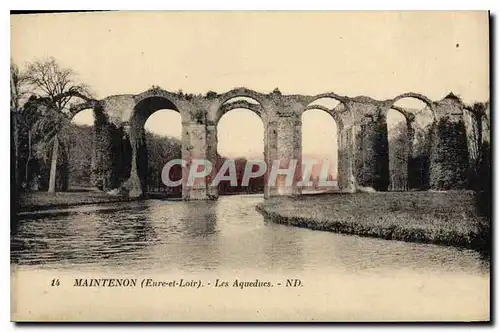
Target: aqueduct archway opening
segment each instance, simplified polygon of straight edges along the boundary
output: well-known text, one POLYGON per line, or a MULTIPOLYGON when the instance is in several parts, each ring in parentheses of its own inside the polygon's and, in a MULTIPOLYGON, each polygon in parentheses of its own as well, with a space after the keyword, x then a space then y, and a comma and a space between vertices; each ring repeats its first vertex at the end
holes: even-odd
POLYGON ((67 154, 68 161, 66 170, 63 169, 59 174, 64 174, 64 170, 68 172, 68 189, 72 191, 89 189, 95 186, 94 180, 92 177, 92 170, 95 166, 95 155, 94 151, 95 139, 94 130, 95 122, 94 109, 85 109, 73 115, 67 130, 66 147, 61 153, 67 154))
POLYGON ((423 97, 411 95, 407 96, 397 97, 387 113, 388 142, 389 148, 389 190, 396 191, 403 191, 413 189, 426 189, 429 185, 429 174, 431 134, 432 129, 431 126, 435 119, 434 109, 431 101, 423 97))
MULTIPOLYGON (((180 196, 182 191, 182 187, 167 187, 162 182, 161 174, 163 167, 169 160, 181 158, 181 142, 180 138, 182 131, 181 116, 179 108, 174 102, 167 98, 162 96, 151 96, 142 99, 136 104, 131 115, 129 125, 125 130, 130 142, 131 150, 130 165, 131 163, 128 179, 133 179, 138 177, 139 183, 130 184, 132 190, 139 184, 141 192, 162 192, 174 196, 180 196), (165 122, 161 121, 156 122, 154 118, 168 120, 165 122), (149 128, 153 130, 150 132, 146 131, 149 128)), ((180 165, 175 165, 170 171, 170 179, 177 180, 182 177, 182 169, 180 165)))
POLYGON ((232 170, 226 168, 221 173, 227 179, 221 181, 217 187, 219 195, 239 193, 264 193, 264 176, 256 178, 252 178, 246 186, 242 185, 243 177, 244 172, 248 164, 253 169, 259 166, 252 166, 254 162, 264 160, 264 135, 263 108, 259 101, 252 97, 243 95, 244 96, 236 96, 228 99, 219 107, 216 118, 217 154, 216 170, 219 171, 225 162, 232 170), (236 181, 232 182, 228 180, 229 172, 236 173, 236 181))
POLYGON ((338 182, 339 154, 338 137, 339 135, 338 126, 335 114, 335 109, 341 102, 333 98, 320 98, 308 105, 301 116, 301 140, 302 176, 305 181, 309 180, 307 185, 303 185, 302 190, 302 194, 334 191, 339 189, 338 182))
POLYGON ((237 193, 263 193, 264 189, 264 177, 250 179, 248 186, 242 186, 243 174, 248 163, 256 161, 264 160, 264 126, 261 118, 253 111, 243 108, 236 108, 225 113, 217 123, 217 146, 218 158, 217 169, 219 170, 224 162, 234 162, 234 170, 236 174, 237 183, 231 183, 227 180, 221 181, 218 187, 219 195, 237 193))
MULTIPOLYGON (((182 193, 182 184, 173 187, 165 185, 162 180, 162 170, 166 163, 173 160, 178 160, 182 158, 182 120, 179 112, 172 109, 159 109, 148 117, 144 125, 148 156, 147 191, 149 195, 154 194, 171 197, 181 197, 182 193)), ((181 165, 175 164, 169 171, 169 178, 175 182, 182 179, 182 169, 181 165)))

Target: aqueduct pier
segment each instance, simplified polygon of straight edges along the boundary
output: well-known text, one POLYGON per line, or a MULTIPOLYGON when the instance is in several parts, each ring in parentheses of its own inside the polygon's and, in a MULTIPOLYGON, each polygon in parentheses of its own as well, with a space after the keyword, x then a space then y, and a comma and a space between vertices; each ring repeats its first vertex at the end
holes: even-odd
MULTIPOLYGON (((339 189, 346 192, 355 192, 361 187, 371 187, 379 191, 387 191, 389 183, 389 156, 388 149, 387 112, 391 109, 397 110, 405 117, 408 131, 407 152, 408 169, 412 167, 412 160, 419 159, 413 148, 417 132, 429 136, 428 187, 436 190, 459 189, 467 184, 468 158, 448 158, 447 156, 467 156, 467 140, 464 119, 465 106, 459 98, 451 94, 439 101, 433 101, 419 93, 405 93, 388 100, 379 101, 366 96, 352 97, 343 96, 332 92, 315 95, 284 95, 277 89, 267 95, 245 88, 237 88, 222 94, 210 92, 203 97, 170 92, 156 87, 136 95, 130 94, 108 96, 101 100, 89 100, 71 107, 73 116, 84 109, 93 109, 95 119, 94 134, 93 179, 104 190, 119 189, 127 192, 130 197, 139 197, 146 191, 147 159, 144 124, 150 115, 161 109, 172 109, 180 113, 182 121, 182 157, 190 167, 192 159, 206 159, 216 165, 217 151, 217 123, 226 112, 240 107, 253 111, 262 119, 264 126, 264 157, 268 167, 276 160, 301 159, 301 114, 309 109, 320 109, 330 114, 336 120, 338 140, 338 181, 339 189), (432 120, 432 126, 423 129, 416 120, 415 112, 394 105, 399 99, 412 98, 422 101, 432 120), (337 99, 338 105, 330 109, 314 103, 321 98, 337 99), (122 153, 125 146, 131 150, 131 161, 126 162, 122 153), (243 100, 239 97, 252 98, 255 103, 243 100), (452 129, 443 133, 443 127, 452 129)), ((218 195, 217 189, 205 181, 191 186, 183 185, 182 193, 183 199, 215 199, 218 195)), ((301 188, 295 185, 287 186, 278 178, 277 184, 265 186, 265 197, 301 194, 301 188)), ((293 183, 300 181, 301 173, 299 169, 293 183)), ((475 117, 481 127, 483 118, 479 115, 475 117)), ((183 169, 184 180, 188 170, 183 169)))

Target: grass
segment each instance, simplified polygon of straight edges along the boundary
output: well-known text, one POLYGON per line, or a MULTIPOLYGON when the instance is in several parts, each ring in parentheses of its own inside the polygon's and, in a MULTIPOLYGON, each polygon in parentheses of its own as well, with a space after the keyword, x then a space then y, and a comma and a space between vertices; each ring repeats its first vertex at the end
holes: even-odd
POLYGON ((450 192, 390 192, 318 195, 304 196, 296 199, 283 197, 269 199, 260 204, 257 208, 273 222, 312 229, 411 242, 430 243, 477 249, 486 253, 489 249, 490 227, 489 220, 480 217, 477 213, 475 207, 475 196, 473 192, 463 191, 452 191, 450 192))

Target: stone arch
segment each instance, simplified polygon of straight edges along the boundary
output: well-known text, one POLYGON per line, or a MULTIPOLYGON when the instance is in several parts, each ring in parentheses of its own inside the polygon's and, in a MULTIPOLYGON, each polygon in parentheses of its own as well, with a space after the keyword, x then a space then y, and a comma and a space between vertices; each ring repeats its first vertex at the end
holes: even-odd
POLYGON ((334 119, 339 127, 343 127, 344 123, 342 119, 341 115, 351 111, 351 107, 349 99, 332 92, 328 92, 330 93, 325 93, 316 95, 305 99, 305 106, 302 111, 302 113, 306 112, 307 110, 316 109, 322 110, 330 114, 334 119), (338 104, 331 108, 326 106, 317 104, 317 101, 321 99, 329 99, 333 100, 338 101, 338 104))
POLYGON ((340 130, 343 124, 342 119, 339 115, 339 112, 336 111, 337 107, 333 108, 329 108, 321 105, 307 105, 309 106, 305 107, 303 113, 302 111, 302 115, 306 113, 307 111, 312 110, 321 110, 327 113, 332 116, 340 130))
POLYGON ((247 187, 240 187, 242 178, 240 176, 246 161, 262 160, 266 156, 265 137, 266 133, 264 120, 259 112, 260 105, 257 105, 246 102, 237 101, 232 103, 223 104, 224 112, 214 127, 215 145, 215 151, 217 155, 214 176, 222 165, 222 162, 228 158, 234 160, 238 176, 238 187, 231 187, 227 181, 223 181, 216 188, 219 194, 245 192, 260 193, 264 191, 265 184, 264 177, 255 178, 250 180, 247 187), (239 150, 235 150, 234 146, 242 147, 245 151, 239 150))
MULTIPOLYGON (((257 118, 260 123, 259 127, 262 126, 262 131, 258 130, 258 135, 252 131, 251 137, 262 137, 264 143, 266 139, 266 124, 263 106, 258 101, 250 97, 242 96, 253 100, 257 103, 253 103, 246 100, 239 100, 233 101, 231 100, 241 96, 237 96, 226 100, 226 102, 221 104, 217 110, 216 117, 211 130, 211 138, 212 136, 210 151, 207 155, 210 155, 214 166, 211 177, 213 179, 218 171, 220 166, 222 166, 222 161, 229 156, 223 154, 225 153, 219 150, 221 140, 219 136, 226 126, 222 129, 218 126, 224 121, 225 115, 230 114, 232 110, 243 110, 252 115, 252 121, 257 118)), ((222 193, 228 193, 235 189, 237 192, 241 190, 245 191, 244 188, 233 188, 227 187, 228 184, 224 181, 219 184, 219 186, 211 186, 211 196, 219 196, 219 191, 222 193)), ((248 190, 254 193, 256 182, 261 180, 255 179, 251 179, 248 190)), ((237 167, 241 166, 242 159, 238 158, 235 161, 237 167)), ((262 152, 264 157, 266 156, 266 148, 264 144, 262 152)), ((240 184, 241 179, 238 179, 238 184, 240 184)), ((244 159, 255 159, 247 157, 244 159)), ((260 188, 260 183, 258 187, 260 188)))
POLYGON ((135 116, 136 109, 145 103, 152 103, 151 107, 155 110, 148 115, 152 114, 156 111, 162 109, 171 109, 180 113, 183 122, 187 122, 192 121, 195 114, 193 114, 194 106, 188 101, 179 95, 162 89, 154 88, 133 96, 135 104, 134 107, 134 111, 131 117, 135 116))
MULTIPOLYGON (((263 109, 262 105, 250 103, 246 101, 242 100, 238 100, 238 101, 226 103, 220 106, 217 120, 214 125, 215 131, 215 136, 217 139, 218 130, 218 126, 223 116, 227 114, 232 110, 239 109, 243 109, 251 112, 259 118, 265 130, 266 124, 265 120, 263 116, 263 109)), ((218 138, 216 142, 218 145, 218 138)))
POLYGON ((180 103, 181 97, 177 94, 162 89, 156 88, 152 88, 136 95, 134 95, 134 99, 137 104, 145 99, 152 97, 161 97, 165 99, 169 100, 173 103, 176 104, 180 103))
MULTIPOLYGON (((436 113, 434 105, 434 102, 427 97, 421 94, 411 92, 407 92, 397 96, 391 100, 389 102, 389 108, 393 108, 397 110, 401 112, 404 111, 407 113, 411 113, 402 108, 394 105, 394 104, 400 100, 407 98, 412 98, 420 101, 426 104, 429 108, 432 114, 434 121, 436 118, 436 113), (397 108, 394 108, 395 107, 396 106, 397 108)), ((404 114, 402 114, 406 117, 408 115, 404 114)))
MULTIPOLYGON (((209 113, 207 116, 207 126, 209 134, 207 134, 207 141, 210 142, 207 153, 207 155, 213 162, 217 162, 219 138, 218 137, 218 126, 220 121, 224 115, 235 109, 244 109, 250 111, 256 115, 262 122, 264 130, 264 157, 267 161, 267 147, 269 118, 266 112, 266 96, 262 94, 246 88, 236 88, 223 94, 219 95, 215 102, 213 102, 209 108, 209 113), (232 99, 243 98, 250 99, 256 103, 254 103, 247 100, 234 100, 232 99)), ((218 192, 216 193, 217 188, 211 187, 212 192, 210 196, 217 196, 218 192)), ((215 171, 213 175, 215 177, 215 171)))
POLYGON ((168 109, 173 110, 179 112, 184 120, 180 111, 179 107, 175 103, 168 99, 162 96, 150 96, 145 98, 141 98, 135 105, 129 121, 131 123, 135 121, 139 121, 143 126, 149 117, 157 111, 164 109, 168 109))
MULTIPOLYGON (((216 115, 215 124, 217 125, 222 116, 232 110, 240 108, 249 110, 253 112, 262 119, 264 114, 263 108, 261 104, 254 104, 244 100, 241 100, 230 102, 230 99, 229 99, 219 107, 218 111, 216 115)), ((232 98, 237 98, 236 96, 232 98)))
POLYGON ((71 105, 69 112, 70 114, 70 120, 72 120, 76 115, 82 111, 89 109, 93 109, 95 113, 95 109, 99 107, 99 102, 95 100, 90 100, 92 101, 86 101, 82 103, 71 105))
POLYGON ((216 102, 212 103, 207 117, 215 126, 217 123, 224 114, 238 105, 243 106, 242 108, 246 108, 254 112, 265 122, 264 119, 267 116, 266 111, 267 110, 266 103, 267 100, 265 95, 246 88, 240 87, 229 91, 218 96, 216 102), (230 101, 237 98, 247 98, 256 102, 255 104, 245 100, 240 100, 230 101))
POLYGON ((333 92, 328 92, 324 93, 318 94, 317 95, 307 98, 307 103, 308 105, 311 104, 319 99, 327 98, 334 99, 340 102, 340 103, 347 104, 349 103, 349 99, 348 98, 337 94, 333 92))
POLYGON ((128 135, 132 152, 132 158, 129 178, 123 185, 129 192, 129 196, 134 197, 140 196, 144 194, 147 188, 147 178, 149 161, 145 131, 144 126, 148 118, 157 111, 166 109, 178 112, 181 116, 181 120, 183 124, 192 121, 193 114, 190 111, 189 103, 185 101, 177 95, 161 89, 151 89, 138 95, 133 96, 133 109, 126 123, 124 123, 125 130, 128 135))
POLYGON ((303 98, 302 101, 305 105, 303 113, 308 110, 315 109, 323 110, 332 116, 337 126, 337 175, 338 185, 340 190, 350 192, 355 190, 354 167, 355 135, 353 131, 355 121, 352 106, 351 99, 337 94, 333 92, 329 92, 303 98), (333 108, 315 104, 318 100, 328 98, 339 102, 333 108))
POLYGON ((264 105, 265 103, 265 95, 263 94, 247 88, 242 87, 238 87, 231 90, 218 96, 218 101, 219 99, 220 104, 223 104, 229 100, 238 97, 247 97, 256 100, 259 104, 264 105))

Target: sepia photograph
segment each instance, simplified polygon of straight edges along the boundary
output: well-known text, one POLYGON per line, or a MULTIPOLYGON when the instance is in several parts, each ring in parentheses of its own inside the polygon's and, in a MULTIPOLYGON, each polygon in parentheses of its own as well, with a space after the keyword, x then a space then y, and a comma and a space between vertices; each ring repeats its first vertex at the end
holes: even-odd
POLYGON ((89 12, 11 13, 10 96, 10 200, 10 315, 13 322, 487 322, 491 321, 492 192, 490 84, 490 13, 486 11, 95 11, 89 12))

